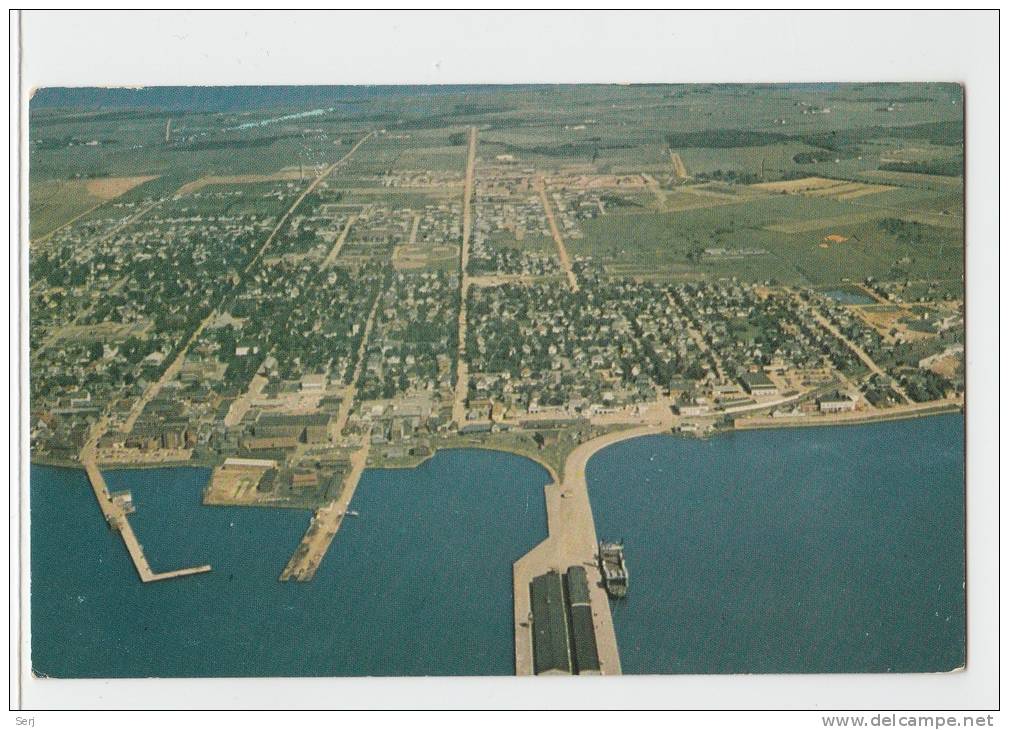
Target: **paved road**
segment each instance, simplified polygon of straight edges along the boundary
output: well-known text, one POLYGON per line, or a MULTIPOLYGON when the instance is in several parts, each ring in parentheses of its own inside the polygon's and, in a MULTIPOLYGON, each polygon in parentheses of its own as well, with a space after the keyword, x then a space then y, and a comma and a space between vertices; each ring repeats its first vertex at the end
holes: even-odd
MULTIPOLYGON (((719 378, 725 378, 725 368, 718 354, 711 350, 699 331, 692 326, 688 326, 687 331, 690 336, 703 354, 711 358, 715 365, 716 373, 719 378)), ((679 312, 685 316, 685 314, 671 294, 667 290, 666 295, 667 301, 679 312)))
POLYGON ((533 675, 533 661, 530 616, 529 584, 533 577, 551 570, 562 572, 572 565, 583 565, 587 570, 596 638, 602 674, 613 675, 621 673, 619 651, 608 600, 597 561, 598 540, 588 494, 585 472, 587 463, 594 454, 612 444, 638 436, 669 432, 673 421, 670 409, 660 403, 639 420, 641 425, 595 438, 577 447, 567 458, 562 479, 554 475, 554 482, 545 488, 548 529, 548 538, 513 564, 513 585, 516 675, 533 675))
MULTIPOLYGON (((96 307, 98 302, 96 301, 78 313, 68 324, 57 327, 50 334, 36 349, 32 356, 37 356, 46 350, 56 342, 62 339, 68 330, 77 325, 90 314, 96 307)), ((128 276, 123 276, 112 285, 107 291, 107 296, 116 293, 128 280, 128 276)))
MULTIPOLYGON (((369 452, 371 435, 370 431, 363 434, 361 444, 351 457, 351 470, 345 478, 338 498, 321 507, 315 512, 309 527, 279 578, 280 581, 295 580, 301 582, 312 580, 341 525, 366 465, 369 452)), ((330 437, 335 440, 342 435, 356 398, 356 385, 360 378, 364 365, 367 345, 382 296, 381 290, 377 295, 368 317, 357 355, 351 382, 344 391, 339 416, 330 429, 330 437)))
POLYGON ((349 234, 351 228, 357 219, 357 215, 350 215, 342 231, 334 243, 333 247, 325 259, 322 263, 320 268, 323 270, 330 268, 335 262, 349 234))
POLYGON ((466 303, 470 279, 468 272, 469 250, 472 222, 472 213, 471 209, 476 157, 477 137, 476 127, 471 127, 464 188, 463 211, 463 225, 460 262, 460 299, 458 325, 457 375, 453 405, 453 421, 458 425, 465 423, 465 405, 468 389, 468 367, 465 356, 467 316, 466 311, 466 303))
POLYGON ((568 280, 569 286, 572 291, 578 292, 578 285, 563 238, 556 223, 552 208, 547 196, 545 184, 541 176, 537 181, 538 192, 547 218, 549 227, 558 250, 558 258, 568 280))
MULTIPOLYGON (((194 344, 207 325, 217 317, 219 304, 199 324, 186 341, 173 361, 158 380, 150 386, 132 408, 122 430, 127 432, 131 431, 136 421, 148 403, 158 394, 165 384, 171 381, 178 373, 184 363, 190 347, 194 344)), ((358 148, 373 136, 374 132, 370 132, 358 141, 348 153, 328 167, 307 186, 282 216, 260 248, 241 272, 234 288, 240 286, 241 282, 260 261, 290 217, 307 196, 340 165, 351 157, 358 148)))
POLYGON ((881 377, 892 381, 892 389, 902 397, 907 404, 913 402, 899 384, 894 380, 879 366, 873 360, 864 350, 846 337, 830 322, 818 312, 812 309, 811 313, 820 325, 848 347, 872 372, 881 377))
POLYGON ((364 367, 367 345, 382 298, 383 293, 381 289, 377 294, 368 316, 356 356, 356 361, 349 385, 344 389, 342 402, 338 418, 331 427, 330 438, 335 440, 342 434, 356 399, 357 387, 364 367))

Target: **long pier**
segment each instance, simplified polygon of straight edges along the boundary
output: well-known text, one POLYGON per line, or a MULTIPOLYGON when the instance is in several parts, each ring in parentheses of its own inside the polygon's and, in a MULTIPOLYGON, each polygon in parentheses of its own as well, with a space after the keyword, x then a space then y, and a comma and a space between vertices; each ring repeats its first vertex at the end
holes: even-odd
POLYGON ((316 510, 309 527, 279 578, 282 581, 293 580, 303 582, 312 580, 321 562, 341 525, 366 465, 370 444, 370 433, 365 433, 362 446, 351 458, 352 468, 346 477, 339 497, 316 510))
POLYGON ((582 565, 587 574, 595 635, 601 674, 618 675, 622 673, 617 642, 608 599, 597 560, 598 542, 585 477, 585 465, 595 453, 614 443, 639 436, 667 432, 671 426, 672 416, 668 408, 663 408, 653 423, 601 436, 577 447, 567 458, 563 478, 554 477, 554 481, 545 487, 548 533, 548 538, 513 564, 515 670, 517 675, 534 675, 530 594, 530 583, 534 577, 552 570, 563 573, 571 566, 582 565))
POLYGON ((151 568, 140 543, 133 531, 124 508, 112 498, 104 478, 92 456, 82 457, 82 461, 95 496, 109 526, 120 534, 142 582, 152 582, 208 572, 212 569, 210 564, 157 573, 151 568))

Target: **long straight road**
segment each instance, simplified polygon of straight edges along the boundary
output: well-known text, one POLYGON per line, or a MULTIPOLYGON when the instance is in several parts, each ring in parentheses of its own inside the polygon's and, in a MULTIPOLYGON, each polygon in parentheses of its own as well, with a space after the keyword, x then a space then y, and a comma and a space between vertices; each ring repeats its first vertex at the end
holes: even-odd
POLYGON ((352 226, 357 220, 357 215, 350 215, 343 229, 334 243, 332 248, 320 266, 320 270, 325 270, 334 265, 348 237, 352 226))
MULTIPOLYGON (((313 578, 341 525, 367 463, 371 435, 369 431, 362 435, 360 446, 351 457, 351 469, 344 479, 339 497, 316 510, 308 528, 297 548, 279 577, 281 581, 295 580, 301 582, 309 581, 313 578)), ((339 416, 331 427, 330 436, 334 440, 342 435, 356 398, 357 385, 363 370, 368 342, 384 292, 380 290, 377 294, 367 320, 357 354, 355 366, 350 383, 344 391, 339 416)))
POLYGON ((458 323, 457 375, 453 405, 453 421, 460 426, 465 422, 465 404, 468 388, 468 368, 465 351, 467 318, 466 304, 470 279, 468 272, 469 251, 472 223, 472 213, 471 206, 474 182, 477 141, 477 128, 471 126, 463 198, 463 224, 460 261, 460 298, 458 323))
MULTIPOLYGON (((119 530, 141 578, 145 582, 210 570, 209 565, 163 574, 153 573, 122 509, 112 501, 96 461, 97 444, 109 427, 110 420, 108 415, 103 415, 91 429, 88 440, 80 453, 80 460, 87 472, 98 503, 109 524, 119 530)), ((218 314, 220 302, 191 333, 173 361, 158 380, 146 389, 142 396, 134 404, 124 425, 124 430, 130 431, 143 409, 180 370, 190 348, 203 330, 218 314)), ((324 170, 296 199, 278 222, 260 248, 240 274, 238 285, 269 248, 279 231, 305 198, 341 164, 350 158, 358 148, 375 133, 369 132, 344 156, 324 170)))
MULTIPOLYGON (((67 324, 54 329, 32 354, 35 358, 55 343, 63 339, 67 331, 76 326, 84 319, 92 313, 99 302, 95 301, 77 313, 71 321, 67 324)), ((128 276, 124 276, 119 279, 106 291, 106 295, 115 294, 128 280, 128 276)))
POLYGON ((343 398, 338 416, 331 428, 330 437, 334 440, 341 436, 345 427, 356 399, 357 391, 357 384, 360 380, 364 365, 367 346, 382 299, 383 293, 380 289, 376 296, 366 321, 361 341, 358 347, 355 366, 348 386, 344 389, 343 398))
MULTIPOLYGON (((716 374, 720 379, 724 379, 726 375, 725 369, 720 357, 710 348, 700 332, 696 328, 688 325, 687 332, 703 354, 711 359, 715 366, 716 374)), ((681 315, 685 315, 682 309, 673 297, 671 293, 667 291, 665 295, 669 304, 675 308, 681 315)))
MULTIPOLYGON (((131 215, 107 231, 98 238, 94 243, 101 243, 107 240, 128 225, 138 220, 149 212, 169 199, 169 197, 163 197, 143 208, 139 211, 131 215)), ((51 238, 57 233, 73 224, 77 220, 99 208, 107 204, 116 201, 113 198, 112 200, 104 201, 78 215, 47 234, 31 241, 31 245, 41 244, 51 238)))
MULTIPOLYGON (((849 339, 830 322, 818 312, 811 308, 812 315, 821 326, 850 349, 866 366, 873 373, 885 379, 891 380, 886 372, 860 347, 849 339)), ((894 379, 891 388, 904 399, 905 403, 914 403, 899 384, 894 379)))
MULTIPOLYGON (((170 197, 163 197, 154 202, 120 222, 93 241, 93 245, 99 244, 104 242, 127 226, 137 221, 151 211, 164 203, 170 197)), ((81 214, 65 224, 45 236, 30 243, 31 246, 39 245, 54 235, 60 230, 70 225, 79 218, 111 201, 106 201, 81 214)), ((34 291, 39 282, 39 280, 30 286, 30 291, 34 291)), ((87 310, 93 309, 94 304, 87 310)))
POLYGON ((566 275, 571 290, 577 292, 579 288, 563 238, 558 227, 547 195, 545 182, 541 176, 536 184, 544 211, 546 215, 551 233, 557 248, 559 261, 566 275))
POLYGON ((472 224, 472 215, 471 204, 474 184, 477 141, 477 127, 471 127, 470 132, 463 196, 463 222, 461 256, 461 272, 464 277, 468 272, 469 247, 472 224))
POLYGON ((397 245, 394 249, 392 255, 392 264, 394 268, 398 270, 402 268, 411 268, 409 264, 402 261, 403 254, 407 251, 414 251, 415 249, 419 227, 423 217, 420 213, 414 215, 408 240, 406 244, 397 245))
MULTIPOLYGON (((171 381, 178 373, 185 361, 189 349, 206 327, 211 322, 219 315, 220 302, 199 324, 186 340, 173 361, 158 380, 149 387, 131 409, 123 428, 127 432, 131 431, 136 421, 148 403, 158 394, 165 384, 171 381)), ((350 158, 360 146, 373 136, 375 132, 369 132, 351 148, 348 153, 328 167, 310 183, 294 201, 287 211, 283 214, 262 245, 239 274, 239 280, 232 288, 237 288, 249 273, 261 260, 285 224, 308 195, 340 165, 350 158)))

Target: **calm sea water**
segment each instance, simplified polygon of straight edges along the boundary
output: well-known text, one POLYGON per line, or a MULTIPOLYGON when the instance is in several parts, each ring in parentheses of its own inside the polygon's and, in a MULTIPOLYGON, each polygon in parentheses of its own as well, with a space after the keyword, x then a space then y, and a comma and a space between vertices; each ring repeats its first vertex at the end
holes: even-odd
POLYGON ((34 670, 55 677, 214 676, 475 675, 514 673, 511 564, 547 535, 542 487, 550 480, 546 471, 527 459, 499 452, 451 449, 413 470, 368 470, 351 504, 361 515, 346 520, 312 583, 280 583, 277 578, 309 523, 309 512, 276 509, 203 507, 198 504, 210 471, 194 468, 108 471, 109 489, 131 489, 138 510, 130 519, 155 571, 211 562, 212 573, 145 585, 140 583, 119 537, 106 528, 83 471, 33 466, 31 475, 32 659, 34 670))
POLYGON ((660 436, 624 442, 597 454, 588 464, 587 477, 599 537, 624 538, 631 582, 628 598, 611 603, 625 673, 894 672, 950 670, 963 664, 965 653, 963 418, 960 414, 861 426, 735 433, 703 441, 660 436))
MULTIPOLYGON (((32 468, 32 658, 35 671, 61 677, 511 674, 513 667, 511 563, 545 537, 544 469, 523 458, 493 451, 442 451, 416 470, 368 470, 351 504, 362 516, 347 519, 312 583, 278 583, 276 579, 309 523, 307 511, 201 507, 198 499, 210 472, 201 468, 109 472, 110 489, 131 489, 139 511, 130 519, 156 571, 211 562, 213 573, 148 585, 140 584, 118 536, 106 529, 83 472, 43 467, 32 468)), ((587 470, 599 536, 625 539, 632 581, 628 599, 613 604, 624 672, 916 671, 949 669, 962 663, 964 652, 962 418, 958 415, 867 426, 741 433, 700 441, 663 436, 625 441, 594 456, 587 470)))

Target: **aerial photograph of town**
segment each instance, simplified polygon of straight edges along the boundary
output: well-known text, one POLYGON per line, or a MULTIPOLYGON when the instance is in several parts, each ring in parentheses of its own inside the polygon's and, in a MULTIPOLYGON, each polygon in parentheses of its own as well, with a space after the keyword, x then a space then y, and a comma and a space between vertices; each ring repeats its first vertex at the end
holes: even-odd
POLYGON ((555 675, 949 672, 966 661, 964 441, 964 95, 953 83, 781 84, 41 88, 32 96, 28 128, 28 356, 30 381, 30 643, 33 674, 53 678, 555 675))

